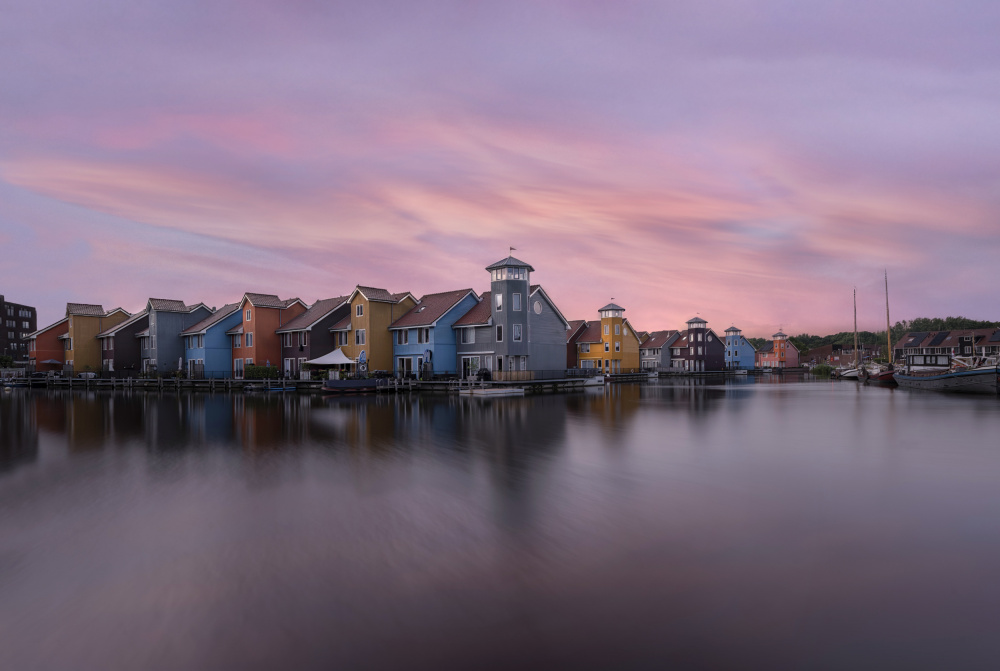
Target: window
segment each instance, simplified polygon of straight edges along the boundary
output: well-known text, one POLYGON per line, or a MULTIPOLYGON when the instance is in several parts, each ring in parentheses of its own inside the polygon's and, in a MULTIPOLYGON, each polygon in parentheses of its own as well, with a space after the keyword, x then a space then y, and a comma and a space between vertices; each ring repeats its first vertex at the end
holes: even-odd
POLYGON ((150 348, 152 349, 156 349, 156 336, 154 335, 152 336, 151 337, 151 343, 150 348))
POLYGON ((251 332, 245 334, 246 342, 245 344, 248 348, 253 346, 253 333, 251 332))
POLYGON ((615 335, 620 335, 621 333, 621 325, 619 324, 615 324, 615 335))
POLYGON ((697 350, 698 355, 702 355, 703 351, 703 350, 702 346, 698 346, 697 350))
POLYGON ((604 350, 605 352, 609 352, 610 350, 610 343, 606 342, 604 344, 604 350))
POLYGON ((618 341, 616 341, 615 344, 615 352, 620 352, 621 350, 620 345, 622 344, 618 341))
POLYGON ((521 356, 520 359, 520 370, 522 371, 526 371, 526 361, 527 357, 525 356, 521 356))
POLYGON ((248 309, 245 312, 245 319, 246 323, 251 321, 251 311, 252 310, 248 309))
POLYGON ((501 325, 496 325, 496 342, 502 342, 503 340, 503 326, 501 325))
POLYGON ((475 344, 475 329, 471 328, 462 328, 461 331, 461 342, 464 344, 475 344))
POLYGON ((589 353, 590 351, 590 344, 588 343, 583 343, 585 344, 580 344, 580 351, 584 353, 589 353))
POLYGON ((365 329, 356 329, 355 332, 355 345, 366 345, 366 334, 365 329))
POLYGON ((422 329, 417 329, 418 343, 423 344, 429 342, 429 328, 420 328, 422 329))
POLYGON ((521 311, 522 307, 521 306, 521 293, 514 293, 512 296, 512 309, 515 311, 521 311))
POLYGON ((629 333, 628 328, 627 326, 623 326, 623 332, 626 337, 629 333))
POLYGON ((697 339, 699 342, 703 340, 703 336, 704 334, 699 332, 697 335, 697 339))
POLYGON ((242 344, 242 336, 238 334, 237 334, 233 336, 233 347, 236 348, 240 348, 242 344))
POLYGON ((254 364, 254 362, 253 358, 246 358, 245 361, 247 366, 250 366, 254 364))
POLYGON ((356 316, 361 317, 364 313, 363 308, 363 304, 359 304, 357 305, 356 306, 356 316))
POLYGON ((604 335, 609 335, 610 333, 609 329, 610 329, 609 325, 605 323, 604 328, 604 335))
POLYGON ((502 294, 497 294, 496 297, 496 311, 500 312, 501 311, 503 310, 503 298, 502 294))
POLYGON ((522 342, 522 324, 515 324, 512 326, 513 342, 522 342))
POLYGON ((396 336, 396 345, 404 345, 408 344, 408 330, 404 330, 397 331, 396 336))

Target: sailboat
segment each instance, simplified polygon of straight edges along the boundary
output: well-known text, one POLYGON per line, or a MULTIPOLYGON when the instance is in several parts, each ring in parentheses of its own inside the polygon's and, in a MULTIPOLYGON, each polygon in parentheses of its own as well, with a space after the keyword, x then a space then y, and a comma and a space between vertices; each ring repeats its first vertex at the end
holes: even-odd
POLYGON ((886 317, 887 357, 887 364, 884 365, 873 362, 859 370, 861 380, 885 386, 896 386, 895 375, 895 371, 892 362, 892 353, 891 332, 889 312, 887 269, 885 275, 886 317))
POLYGON ((838 376, 842 379, 850 379, 855 380, 859 379, 860 371, 858 356, 858 343, 857 320, 856 297, 856 287, 854 290, 854 350, 855 360, 853 368, 848 368, 839 372, 838 376))

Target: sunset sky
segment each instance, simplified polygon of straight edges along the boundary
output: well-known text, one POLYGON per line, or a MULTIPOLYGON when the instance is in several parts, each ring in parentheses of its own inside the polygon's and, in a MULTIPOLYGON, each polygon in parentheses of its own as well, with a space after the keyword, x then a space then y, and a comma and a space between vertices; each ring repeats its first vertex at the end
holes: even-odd
POLYGON ((884 325, 883 269, 888 269, 893 320, 923 316, 1000 317, 1000 3, 905 0, 662 2, 393 2, 138 0, 0 2, 0 294, 39 307, 39 326, 60 318, 68 300, 139 310, 150 296, 221 305, 253 290, 311 301, 350 292, 357 283, 420 294, 466 287, 488 289, 487 266, 514 248, 569 319, 591 318, 613 297, 639 329, 677 328, 697 313, 720 331, 734 323, 751 336, 852 329, 851 288, 858 287, 859 327, 874 330, 884 325))

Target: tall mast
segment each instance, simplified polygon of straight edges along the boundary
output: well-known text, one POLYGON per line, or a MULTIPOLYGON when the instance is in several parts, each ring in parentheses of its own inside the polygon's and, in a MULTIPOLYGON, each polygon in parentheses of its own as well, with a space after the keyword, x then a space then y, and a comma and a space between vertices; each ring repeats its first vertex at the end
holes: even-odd
POLYGON ((856 286, 854 289, 854 342, 855 364, 856 370, 859 366, 858 340, 857 323, 856 296, 856 286))
POLYGON ((885 274, 886 311, 887 335, 887 361, 889 366, 891 367, 893 359, 893 353, 892 349, 890 324, 888 291, 887 274, 887 270, 886 268, 885 274))

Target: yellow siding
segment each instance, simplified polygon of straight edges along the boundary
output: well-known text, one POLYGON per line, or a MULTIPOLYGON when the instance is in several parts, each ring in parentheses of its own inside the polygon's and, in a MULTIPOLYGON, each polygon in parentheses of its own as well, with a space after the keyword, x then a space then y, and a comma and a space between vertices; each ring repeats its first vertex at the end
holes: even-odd
POLYGON ((68 334, 72 339, 73 350, 66 350, 65 361, 73 361, 73 369, 77 372, 88 370, 100 370, 102 366, 100 343, 96 337, 100 333, 126 320, 130 316, 119 310, 110 316, 105 317, 73 315, 70 319, 71 324, 68 330, 68 334))
POLYGON ((400 303, 370 302, 358 291, 351 303, 351 327, 348 333, 348 343, 341 348, 348 357, 356 360, 362 350, 366 351, 369 370, 393 370, 392 359, 393 353, 392 334, 388 329, 391 323, 413 308, 416 302, 408 296, 400 303), (365 345, 355 345, 356 333, 360 329, 365 329, 365 345), (357 316, 357 305, 363 305, 363 316, 357 316))

